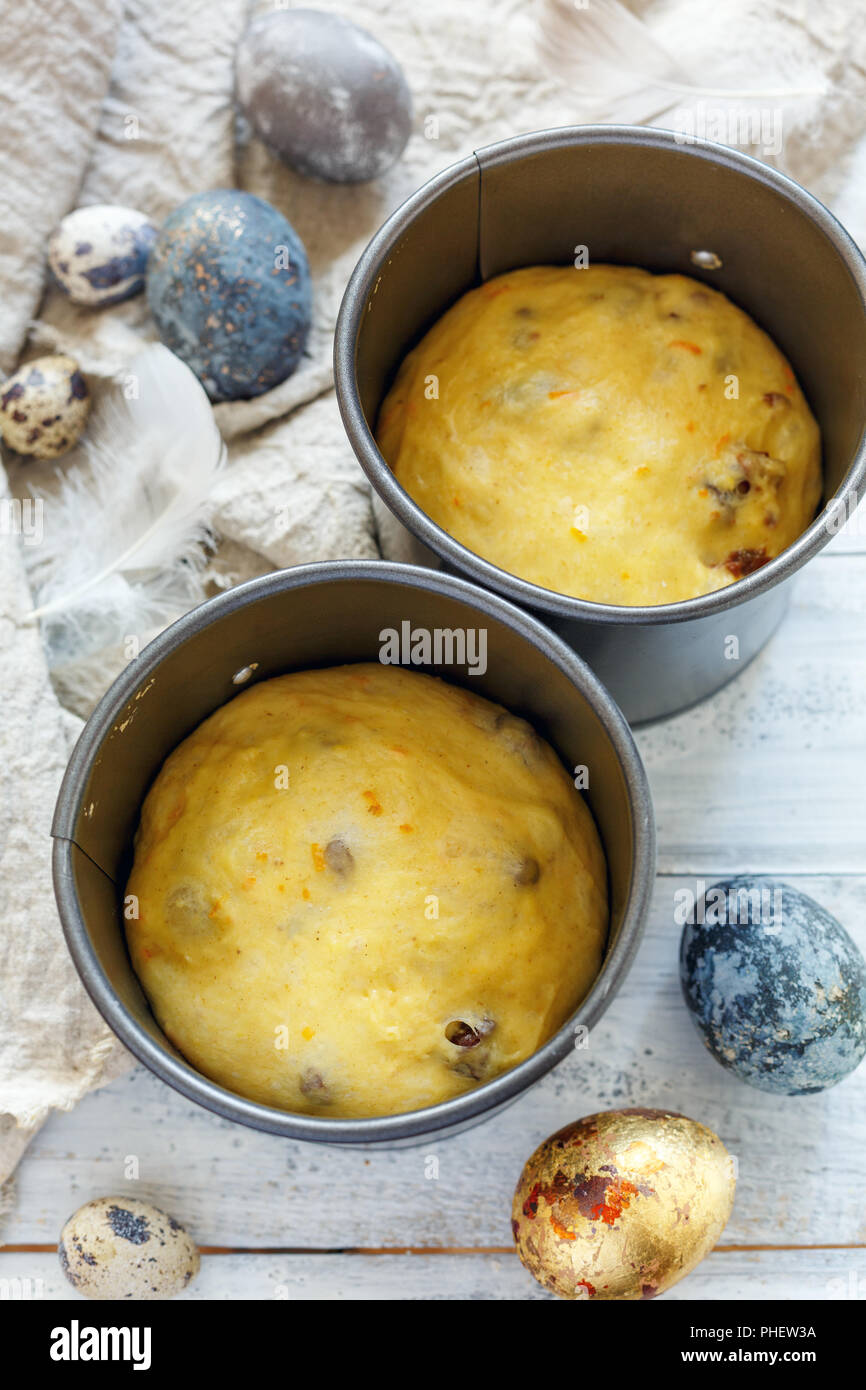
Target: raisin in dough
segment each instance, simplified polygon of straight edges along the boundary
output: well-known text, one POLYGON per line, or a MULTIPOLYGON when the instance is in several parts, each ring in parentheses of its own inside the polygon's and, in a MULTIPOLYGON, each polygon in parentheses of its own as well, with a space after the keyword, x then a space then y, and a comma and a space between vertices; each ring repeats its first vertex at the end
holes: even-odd
POLYGON ((405 359, 379 414, 378 445, 400 483, 432 519, 469 549, 511 573, 552 590, 610 604, 655 606, 717 590, 754 570, 789 546, 810 523, 822 492, 819 430, 785 357, 751 319, 720 293, 681 275, 656 275, 634 268, 599 265, 588 268, 532 267, 502 275, 461 297, 405 359))
POLYGON ((525 722, 472 693, 420 674, 372 663, 285 675, 254 686, 211 715, 166 761, 144 803, 127 893, 138 897, 139 918, 126 923, 132 961, 158 1020, 170 1040, 197 1069, 234 1092, 275 1107, 330 1116, 372 1116, 412 1110, 457 1096, 530 1056, 569 1016, 599 971, 607 931, 606 866, 592 816, 553 751, 525 722))

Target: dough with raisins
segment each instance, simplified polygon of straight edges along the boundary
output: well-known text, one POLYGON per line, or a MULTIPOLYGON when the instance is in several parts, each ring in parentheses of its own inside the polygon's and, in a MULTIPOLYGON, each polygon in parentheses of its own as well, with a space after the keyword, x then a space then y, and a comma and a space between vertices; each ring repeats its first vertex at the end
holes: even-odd
POLYGON ((439 320, 404 361, 379 413, 377 443, 399 482, 437 524, 471 550, 503 569, 551 590, 608 604, 656 606, 715 591, 752 572, 789 546, 811 522, 822 491, 819 430, 786 358, 754 321, 719 292, 682 275, 654 275, 636 268, 599 265, 583 269, 543 266, 510 271, 467 293, 439 320))
POLYGON ((419 673, 372 663, 278 676, 252 687, 215 712, 169 756, 145 799, 127 891, 138 899, 138 918, 125 923, 132 962, 163 1031, 195 1068, 232 1091, 268 1105, 327 1116, 373 1116, 414 1110, 457 1096, 528 1058, 571 1014, 599 971, 607 933, 606 864, 591 813, 552 749, 527 723, 475 694, 419 673))

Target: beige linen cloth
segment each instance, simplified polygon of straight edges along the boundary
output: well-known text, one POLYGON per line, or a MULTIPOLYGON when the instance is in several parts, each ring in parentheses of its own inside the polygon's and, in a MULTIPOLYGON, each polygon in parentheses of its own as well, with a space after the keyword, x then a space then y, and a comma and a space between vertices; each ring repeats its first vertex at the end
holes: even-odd
MULTIPOLYGON (((430 175, 479 146, 521 132, 585 118, 570 87, 549 73, 535 54, 534 37, 544 0, 440 0, 433 6, 409 0, 356 0, 335 8, 381 37, 403 63, 415 100, 414 132, 402 160, 384 178, 362 187, 327 186, 293 175, 251 137, 232 107, 233 53, 248 18, 246 0, 61 0, 22 0, 4 21, 0 89, 0 370, 10 372, 22 356, 59 345, 79 358, 96 396, 153 330, 143 297, 102 312, 80 311, 44 285, 46 236, 64 213, 82 203, 117 202, 138 207, 159 221, 187 195, 213 187, 239 186, 270 200, 289 217, 306 244, 314 277, 315 317, 307 358, 293 377, 256 401, 220 405, 215 412, 229 446, 230 466, 217 488, 214 523, 221 540, 211 578, 223 586, 263 571, 315 559, 394 552, 396 541, 377 534, 368 490, 343 434, 332 389, 330 344, 341 293, 362 247, 391 210, 430 175)), ((49 826, 59 781, 80 721, 122 666, 120 654, 106 652, 48 676, 37 631, 21 622, 31 604, 22 561, 27 540, 6 523, 0 531, 0 636, 3 676, 0 753, 0 1183, 9 1175, 33 1133, 53 1109, 64 1109, 131 1063, 79 986, 62 940, 51 888, 49 826)), ((772 5, 762 0, 684 0, 632 5, 692 70, 717 86, 759 86, 764 53, 798 68, 806 61, 831 84, 817 111, 788 140, 783 164, 841 215, 861 242, 866 240, 866 37, 854 0, 772 5)), ((12 491, 24 497, 28 481, 51 482, 53 467, 15 464, 8 469, 12 491)), ((601 105, 596 118, 617 119, 601 105)))

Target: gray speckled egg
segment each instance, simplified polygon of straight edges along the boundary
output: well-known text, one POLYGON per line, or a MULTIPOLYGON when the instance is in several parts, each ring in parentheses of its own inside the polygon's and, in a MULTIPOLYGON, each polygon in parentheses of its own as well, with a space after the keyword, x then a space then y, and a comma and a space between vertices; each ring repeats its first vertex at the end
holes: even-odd
POLYGON ((821 1091, 838 1083, 853 1071, 866 1053, 866 960, 840 923, 807 895, 775 879, 740 877, 722 881, 708 889, 682 936, 680 958, 681 983, 690 1014, 713 1057, 742 1080, 762 1090, 791 1095, 821 1091))
POLYGON ((55 280, 72 301, 84 306, 104 306, 119 302, 143 291, 149 253, 158 231, 144 214, 128 207, 109 205, 93 205, 76 209, 64 218, 50 238, 48 258, 55 280))
POLYGON ((311 318, 311 283, 305 248, 287 219, 266 201, 239 190, 216 190, 188 199, 167 218, 151 253, 147 276, 147 299, 162 341, 194 371, 213 401, 255 397, 280 383, 296 369, 305 345, 311 318))
POLYGON ((61 1267, 69 1282, 82 1294, 93 1299, 150 1301, 171 1298, 187 1286, 199 1271, 200 1257, 196 1246, 186 1230, 171 1217, 145 1201, 121 1196, 99 1198, 84 1204, 67 1222, 62 1231, 58 1251, 61 1267))
POLYGON ((319 179, 343 183, 367 181, 384 173, 400 156, 412 130, 412 100, 401 66, 373 35, 337 15, 309 9, 275 12, 255 20, 240 41, 235 65, 239 105, 260 137, 297 171, 319 179))
POLYGON ((31 360, 0 385, 0 437, 8 447, 22 454, 46 460, 58 457, 75 445, 84 430, 91 403, 86 383, 75 360, 65 355, 52 355, 31 360))

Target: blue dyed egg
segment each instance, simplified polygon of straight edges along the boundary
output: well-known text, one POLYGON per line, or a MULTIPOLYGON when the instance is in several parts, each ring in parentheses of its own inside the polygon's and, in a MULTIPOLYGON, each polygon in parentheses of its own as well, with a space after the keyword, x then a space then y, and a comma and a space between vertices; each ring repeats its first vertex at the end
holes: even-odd
POLYGON ((236 62, 236 89, 239 106, 259 136, 293 168, 311 177, 338 183, 362 182, 379 177, 395 163, 406 145, 412 129, 412 99, 404 73, 393 55, 370 33, 338 15, 306 8, 282 9, 256 17, 239 43, 236 62))
POLYGON ((838 920, 805 894, 775 879, 737 877, 720 882, 707 890, 683 931, 680 955, 681 983, 689 1011, 707 1047, 721 1064, 744 1081, 760 1089, 789 1095, 813 1093, 833 1086, 850 1074, 866 1054, 866 960, 838 920))
POLYGON ((189 198, 168 217, 151 252, 147 277, 147 299, 162 341, 194 371, 212 400, 221 401, 258 396, 279 384, 294 371, 304 350, 311 318, 311 282, 306 252, 300 239, 285 217, 264 200, 239 190, 217 190, 189 198))
POLYGON ((114 304, 139 293, 144 287, 148 255, 157 235, 157 229, 144 214, 127 207, 111 205, 89 205, 71 212, 60 222, 49 242, 48 259, 55 281, 74 303, 92 307, 114 304))

